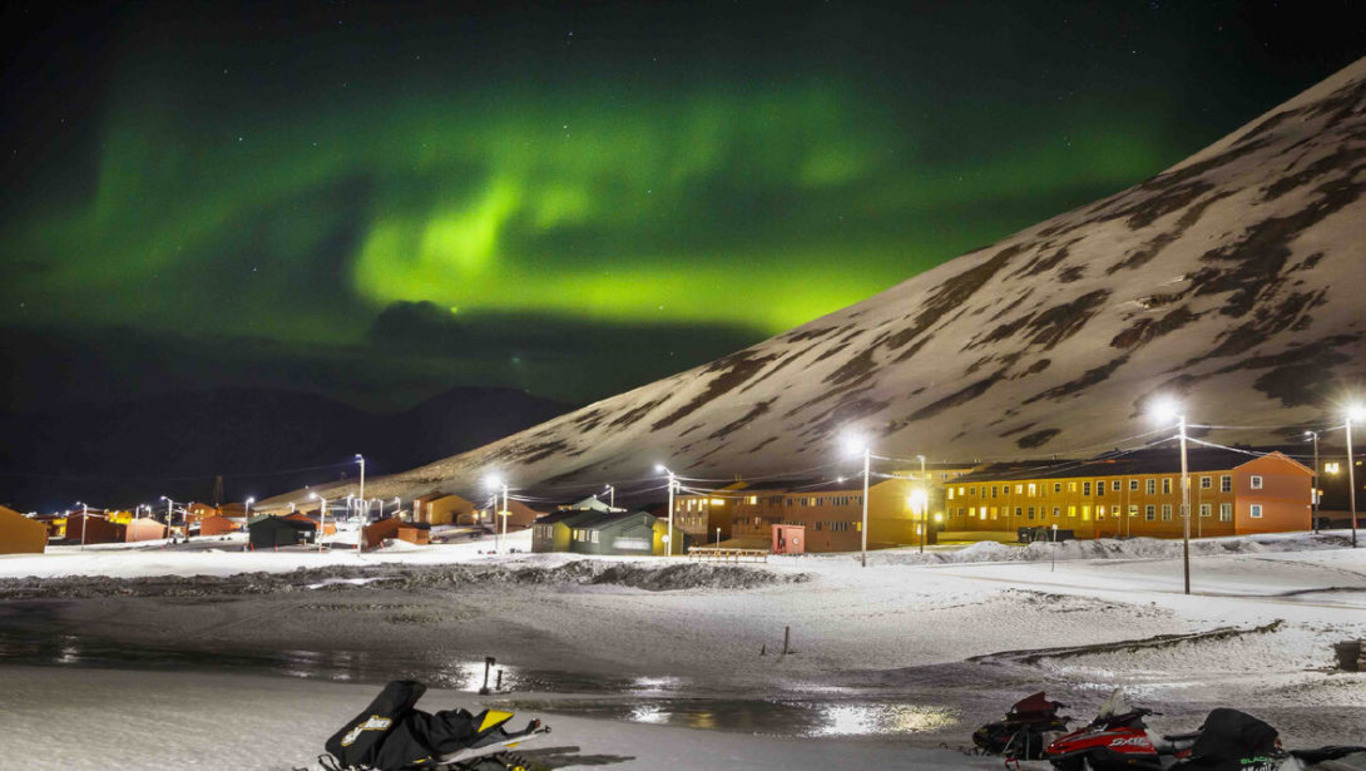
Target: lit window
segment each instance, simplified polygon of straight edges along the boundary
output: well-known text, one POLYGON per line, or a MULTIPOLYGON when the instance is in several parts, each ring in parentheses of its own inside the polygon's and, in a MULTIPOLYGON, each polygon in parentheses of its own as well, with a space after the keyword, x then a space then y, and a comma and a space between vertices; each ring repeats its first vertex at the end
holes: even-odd
POLYGON ((955 492, 954 488, 950 487, 947 490, 947 500, 954 500, 955 496, 955 492))
MULTIPOLYGON (((1254 475, 1250 477, 1251 485, 1251 489, 1256 490, 1263 489, 1263 477, 1258 475, 1254 475)), ((1259 516, 1258 514, 1253 516, 1259 516)))
POLYGON ((1068 482, 1068 492, 1075 493, 1077 490, 1077 486, 1076 482, 1068 482))
POLYGON ((1037 495, 1037 485, 1034 483, 1030 483, 1028 486, 1028 493, 1031 497, 1037 495))
POLYGON ((1015 487, 1015 494, 1019 495, 1023 493, 1023 485, 1018 483, 1015 487))
POLYGON ((1262 518, 1262 513, 1263 509, 1262 505, 1258 504, 1252 504, 1250 507, 1250 518, 1262 518))
POLYGON ((1340 464, 1337 462, 1327 462, 1324 467, 1324 472, 1330 474, 1336 474, 1340 473, 1340 464))
POLYGON ((1128 511, 1130 517, 1136 517, 1138 514, 1138 505, 1132 505, 1132 503, 1129 507, 1129 513, 1128 511))
POLYGON ((1068 506, 1068 517, 1073 518, 1077 517, 1077 511, 1076 506, 1068 506))
POLYGON ((1083 505, 1082 508, 1082 517, 1083 521, 1090 521, 1091 517, 1091 505, 1083 505))

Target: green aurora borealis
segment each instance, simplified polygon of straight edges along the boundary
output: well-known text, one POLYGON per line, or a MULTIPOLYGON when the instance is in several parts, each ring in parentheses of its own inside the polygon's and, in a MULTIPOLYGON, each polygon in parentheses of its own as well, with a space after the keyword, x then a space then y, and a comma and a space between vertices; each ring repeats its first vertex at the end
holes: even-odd
POLYGON ((23 97, 5 113, 10 187, 0 221, 0 325, 78 335, 117 327, 160 339, 203 340, 259 365, 240 377, 378 401, 403 402, 460 382, 500 382, 576 402, 607 395, 834 311, 1025 225, 1127 186, 1163 168, 1345 62, 1300 61, 1269 78, 1270 62, 1230 62, 1227 51, 1250 44, 1256 24, 1217 4, 1179 18, 1154 3, 1118 4, 1114 15, 1079 4, 1036 9, 978 4, 881 12, 858 6, 519 6, 379 5, 362 8, 247 4, 185 14, 172 5, 111 5, 84 60, 98 64, 52 75, 60 50, 8 69, 7 90, 23 97), (354 359, 356 371, 388 366, 389 386, 335 382, 354 359), (84 103, 65 106, 43 83, 86 82, 84 103), (336 366, 299 377, 260 370, 322 358, 336 366))

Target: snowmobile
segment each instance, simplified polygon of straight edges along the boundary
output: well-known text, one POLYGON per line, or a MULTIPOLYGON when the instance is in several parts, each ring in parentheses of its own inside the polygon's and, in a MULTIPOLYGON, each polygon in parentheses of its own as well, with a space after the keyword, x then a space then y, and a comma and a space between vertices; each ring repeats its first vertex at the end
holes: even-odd
POLYGON ((1148 729, 1142 718, 1157 713, 1145 708, 1132 708, 1118 688, 1102 705, 1095 720, 1082 729, 1062 737, 1047 747, 1046 754, 1052 764, 1063 771, 1110 771, 1119 769, 1149 771, 1298 771, 1311 768, 1327 771, 1366 768, 1366 747, 1348 746, 1331 746, 1310 750, 1283 750, 1276 729, 1261 720, 1234 709, 1220 708, 1211 711, 1198 731, 1184 734, 1159 735, 1148 729))
POLYGON ((1058 711, 1068 706, 1060 702, 1047 700, 1044 692, 1038 692, 1016 702, 1006 714, 1003 720, 987 723, 975 731, 972 736, 973 743, 985 754, 1002 755, 1009 759, 1028 760, 1044 759, 1044 749, 1051 742, 1067 731, 1067 723, 1074 718, 1058 715, 1058 711))
POLYGON ((1059 738, 1046 747, 1045 753, 1053 766, 1063 771, 1108 771, 1112 769, 1139 769, 1143 771, 1159 771, 1171 767, 1179 759, 1187 756, 1200 733, 1181 734, 1162 736, 1148 730, 1143 718, 1156 713, 1149 709, 1131 707, 1121 689, 1116 689, 1102 704, 1095 719, 1082 728, 1059 738))
POLYGON ((1234 709, 1217 708, 1208 715, 1186 757, 1172 766, 1173 770, 1196 771, 1294 771, 1316 767, 1326 771, 1333 768, 1366 768, 1366 746, 1335 745, 1309 750, 1286 750, 1282 748, 1276 729, 1255 717, 1234 709))
POLYGON ((326 741, 327 754, 319 756, 318 761, 326 771, 408 771, 414 769, 436 769, 440 771, 527 771, 526 760, 507 751, 551 731, 538 720, 532 720, 520 732, 506 729, 514 713, 487 709, 475 715, 462 709, 440 711, 433 714, 418 710, 414 706, 426 690, 426 686, 416 681, 391 681, 365 709, 326 741))

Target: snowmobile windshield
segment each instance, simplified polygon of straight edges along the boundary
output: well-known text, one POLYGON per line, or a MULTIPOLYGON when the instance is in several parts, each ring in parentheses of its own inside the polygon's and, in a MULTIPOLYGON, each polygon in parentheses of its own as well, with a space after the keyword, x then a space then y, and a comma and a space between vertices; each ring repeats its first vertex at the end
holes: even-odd
POLYGON ((1274 749, 1278 733, 1273 727, 1257 718, 1237 710, 1228 708, 1217 708, 1210 713, 1205 722, 1200 735, 1191 749, 1192 755, 1200 758, 1237 759, 1253 754, 1269 752, 1274 749))
POLYGON ((1112 693, 1101 705, 1097 714, 1097 719, 1110 718, 1116 717, 1133 712, 1133 708, 1129 703, 1122 689, 1115 689, 1112 693))

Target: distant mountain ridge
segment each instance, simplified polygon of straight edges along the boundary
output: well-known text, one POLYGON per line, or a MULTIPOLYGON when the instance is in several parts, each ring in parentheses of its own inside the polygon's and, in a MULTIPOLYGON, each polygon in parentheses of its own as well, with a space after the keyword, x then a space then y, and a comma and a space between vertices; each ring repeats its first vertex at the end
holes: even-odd
POLYGON ((285 488, 355 476, 357 468, 348 462, 357 451, 365 453, 372 471, 402 469, 482 445, 570 410, 571 405, 530 396, 514 389, 461 387, 446 391, 406 411, 392 415, 374 414, 315 394, 260 388, 232 388, 176 393, 106 405, 94 405, 0 417, 0 469, 0 498, 28 508, 70 506, 78 496, 98 505, 132 506, 166 493, 179 500, 207 500, 216 475, 225 474, 225 490, 231 500, 264 496, 285 488))
POLYGON ((1182 397, 1192 422, 1270 428, 1238 435, 1240 441, 1265 442, 1285 438, 1273 427, 1328 418, 1337 399, 1366 382, 1366 264, 1366 59, 1361 60, 1159 175, 1095 203, 1063 214, 913 278, 872 298, 706 365, 601 401, 476 450, 387 478, 378 485, 390 495, 441 487, 466 490, 491 469, 523 486, 640 478, 658 461, 695 476, 722 477, 803 470, 836 458, 840 433, 858 430, 882 453, 957 460, 1094 452, 1152 428, 1140 418, 1147 398, 1162 392, 1182 397))

